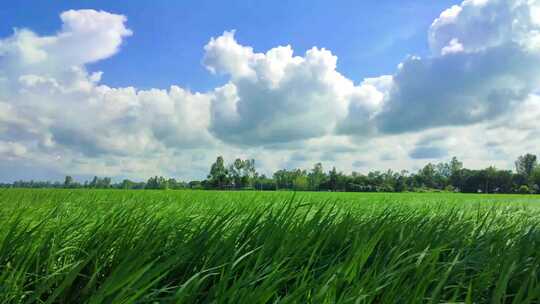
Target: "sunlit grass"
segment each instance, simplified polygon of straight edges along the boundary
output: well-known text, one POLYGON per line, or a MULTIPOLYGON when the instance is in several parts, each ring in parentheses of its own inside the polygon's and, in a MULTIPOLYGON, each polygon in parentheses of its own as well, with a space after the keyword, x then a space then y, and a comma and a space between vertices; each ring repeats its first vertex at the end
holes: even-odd
POLYGON ((102 191, 2 190, 0 194, 0 303, 328 303, 429 303, 452 302, 481 303, 537 303, 540 299, 540 208, 540 198, 532 196, 498 196, 435 194, 288 193, 159 191, 102 191))

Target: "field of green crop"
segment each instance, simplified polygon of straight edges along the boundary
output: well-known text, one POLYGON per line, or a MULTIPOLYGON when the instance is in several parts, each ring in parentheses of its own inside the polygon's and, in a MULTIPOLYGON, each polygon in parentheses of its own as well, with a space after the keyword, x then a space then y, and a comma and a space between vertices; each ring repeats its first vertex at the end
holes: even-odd
POLYGON ((539 303, 540 296, 540 196, 439 194, 408 194, 248 192, 76 190, 9 190, 0 190, 0 303, 443 303, 539 303))

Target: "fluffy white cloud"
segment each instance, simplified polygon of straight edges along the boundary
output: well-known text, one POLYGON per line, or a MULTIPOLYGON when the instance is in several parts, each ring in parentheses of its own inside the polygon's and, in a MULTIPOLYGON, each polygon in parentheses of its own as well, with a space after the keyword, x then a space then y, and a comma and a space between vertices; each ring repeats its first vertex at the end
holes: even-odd
POLYGON ((540 2, 525 0, 466 0, 461 5, 453 7, 443 12, 433 23, 429 32, 429 42, 433 55, 426 58, 411 57, 401 64, 399 69, 394 76, 394 82, 385 99, 383 108, 375 119, 377 128, 384 133, 397 133, 422 130, 442 126, 458 126, 492 120, 509 112, 512 108, 520 106, 529 94, 533 93, 540 88, 540 50, 538 43, 540 28, 535 11, 540 7, 540 2))
POLYGON ((323 136, 332 132, 338 122, 346 116, 351 99, 355 104, 352 108, 358 112, 371 112, 376 108, 380 98, 370 84, 358 87, 351 81, 336 71, 337 57, 327 50, 314 47, 301 56, 294 56, 291 46, 280 46, 263 53, 255 53, 251 47, 242 46, 235 40, 234 32, 225 32, 221 37, 211 39, 205 47, 206 53, 204 63, 209 70, 215 73, 222 73, 230 76, 230 82, 225 86, 216 90, 212 103, 212 132, 222 140, 236 144, 249 145, 268 144, 301 140, 323 136))
POLYGON ((539 51, 540 25, 538 13, 540 2, 536 0, 466 0, 460 5, 456 5, 444 11, 433 23, 429 31, 429 42, 432 52, 436 54, 444 54, 446 50, 459 48, 463 51, 470 52, 476 52, 509 44, 515 44, 520 47, 534 51, 539 51))
POLYGON ((361 85, 354 88, 353 92, 349 97, 348 114, 346 118, 339 122, 337 132, 345 134, 354 134, 363 137, 370 137, 375 135, 377 131, 377 127, 374 121, 381 110, 386 96, 393 84, 393 76, 386 75, 375 78, 369 78, 364 80, 361 85))
POLYGON ((61 13, 60 17, 63 23, 62 28, 55 36, 39 36, 28 29, 17 29, 11 37, 0 41, 0 57, 1 75, 8 79, 15 74, 22 75, 32 73, 44 74, 48 76, 61 76, 66 67, 82 65, 110 57, 118 51, 124 37, 129 36, 133 33, 125 27, 126 17, 102 11, 88 10, 72 10, 61 13))
POLYGON ((140 91, 133 87, 113 88, 100 84, 101 72, 88 74, 85 64, 110 57, 118 51, 124 37, 131 35, 131 31, 125 27, 125 16, 90 10, 66 11, 60 15, 64 26, 55 36, 39 36, 28 30, 16 30, 13 35, 0 41, 0 158, 28 155, 34 162, 62 161, 65 166, 72 166, 74 161, 79 164, 92 163, 94 167, 104 163, 121 163, 118 157, 136 159, 142 163, 147 163, 146 159, 180 150, 192 149, 213 145, 215 141, 208 131, 210 116, 210 95, 194 93, 173 85, 167 90, 153 89, 140 91))

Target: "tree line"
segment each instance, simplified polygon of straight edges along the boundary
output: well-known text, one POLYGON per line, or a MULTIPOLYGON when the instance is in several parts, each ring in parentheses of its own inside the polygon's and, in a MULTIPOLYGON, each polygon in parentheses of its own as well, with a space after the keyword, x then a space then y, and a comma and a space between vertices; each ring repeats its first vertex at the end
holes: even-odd
POLYGON ((310 169, 281 169, 268 176, 257 173, 254 159, 237 159, 228 165, 220 155, 211 166, 207 178, 203 180, 186 182, 160 176, 151 177, 145 182, 137 182, 126 179, 114 183, 110 177, 96 177, 82 183, 76 181, 70 176, 66 176, 64 182, 34 181, 18 181, 6 184, 0 184, 0 187, 33 188, 80 188, 103 189, 188 189, 229 190, 259 190, 274 191, 279 190, 312 191, 382 192, 423 192, 440 191, 474 193, 507 193, 540 194, 540 167, 536 155, 526 154, 519 157, 515 162, 515 170, 500 170, 492 166, 478 170, 464 168, 462 163, 454 156, 449 162, 429 163, 416 172, 400 171, 372 171, 366 174, 357 173, 345 174, 334 167, 326 172, 321 163, 317 163, 310 169))

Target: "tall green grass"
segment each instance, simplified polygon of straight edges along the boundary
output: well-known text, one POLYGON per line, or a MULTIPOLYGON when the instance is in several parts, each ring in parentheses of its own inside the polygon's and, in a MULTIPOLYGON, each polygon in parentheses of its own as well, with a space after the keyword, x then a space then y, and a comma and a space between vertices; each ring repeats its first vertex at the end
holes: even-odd
POLYGON ((296 196, 290 193, 181 192, 5 190, 0 192, 0 303, 448 303, 538 303, 540 299, 540 212, 533 197, 522 196, 384 195, 307 193, 296 196))

